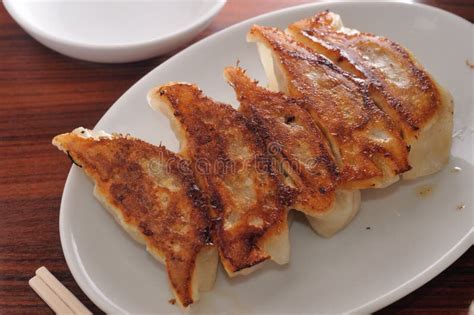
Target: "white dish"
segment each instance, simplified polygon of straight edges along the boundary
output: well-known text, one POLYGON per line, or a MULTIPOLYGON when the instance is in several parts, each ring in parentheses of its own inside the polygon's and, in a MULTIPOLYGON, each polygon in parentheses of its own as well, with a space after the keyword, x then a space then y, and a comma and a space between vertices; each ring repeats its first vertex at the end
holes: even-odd
MULTIPOLYGON (((453 262, 471 245, 473 240, 472 193, 474 175, 472 97, 472 71, 466 64, 466 60, 474 60, 471 46, 472 28, 470 23, 456 16, 432 7, 402 3, 326 3, 299 6, 260 16, 231 27, 188 48, 152 71, 126 92, 101 119, 96 128, 114 132, 130 133, 152 143, 162 143, 172 150, 178 150, 178 144, 166 118, 147 107, 146 93, 153 86, 171 81, 195 81, 209 96, 235 104, 233 92, 222 79, 222 69, 238 60, 255 77, 265 83, 264 75, 254 45, 245 43, 245 34, 253 23, 280 27, 321 10, 329 9, 341 14, 347 26, 384 35, 410 48, 437 80, 452 92, 455 102, 455 136, 450 163, 438 174, 415 181, 398 183, 386 189, 364 191, 361 211, 347 228, 329 240, 318 237, 298 216, 291 229, 291 263, 281 267, 271 265, 249 276, 230 279, 220 270, 214 290, 205 294, 193 308, 196 313, 234 314, 238 313, 261 314, 372 312, 393 302, 430 280, 453 262), (422 185, 428 185, 434 192, 422 198, 417 192, 422 185), (461 171, 454 171, 454 166, 461 167, 461 171)), ((92 196, 92 185, 80 169, 73 167, 67 180, 61 205, 60 230, 64 253, 70 269, 81 288, 100 308, 109 313, 179 313, 181 309, 166 302, 171 298, 164 268, 123 232, 92 196)))
POLYGON ((185 1, 163 0, 156 1, 146 0, 122 0, 118 1, 108 0, 76 0, 68 1, 46 0, 4 0, 4 4, 8 12, 23 29, 33 37, 46 46, 67 56, 89 61, 111 63, 130 62, 149 58, 166 53, 184 44, 195 36, 206 27, 225 4, 227 0, 201 0, 185 1))

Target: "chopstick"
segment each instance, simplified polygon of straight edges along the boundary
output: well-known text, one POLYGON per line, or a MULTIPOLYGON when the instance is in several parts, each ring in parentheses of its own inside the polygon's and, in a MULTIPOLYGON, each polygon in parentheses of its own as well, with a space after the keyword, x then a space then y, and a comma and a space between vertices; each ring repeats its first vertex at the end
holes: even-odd
POLYGON ((29 280, 29 284, 32 288, 46 303, 56 314, 84 314, 91 315, 92 313, 56 278, 43 266, 36 270, 36 276, 35 276, 29 280))
POLYGON ((35 276, 29 280, 29 284, 33 289, 46 303, 56 314, 74 314, 72 310, 43 282, 38 276, 35 276))

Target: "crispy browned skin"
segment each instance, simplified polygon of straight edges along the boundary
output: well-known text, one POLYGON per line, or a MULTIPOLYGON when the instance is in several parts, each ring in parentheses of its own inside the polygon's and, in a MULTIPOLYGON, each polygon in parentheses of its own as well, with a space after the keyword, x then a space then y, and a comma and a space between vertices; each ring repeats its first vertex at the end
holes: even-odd
POLYGON ((301 20, 288 27, 289 32, 299 41, 323 54, 345 70, 350 72, 361 78, 367 79, 370 85, 371 97, 402 127, 405 137, 409 142, 417 137, 419 130, 427 125, 437 113, 440 107, 441 99, 440 93, 436 85, 430 77, 407 50, 398 44, 386 38, 363 32, 352 32, 348 34, 337 31, 337 26, 333 24, 335 16, 332 12, 324 11, 311 18, 301 20))
POLYGON ((286 90, 289 95, 305 98, 306 108, 330 142, 341 170, 341 176, 347 187, 359 189, 373 187, 382 187, 396 181, 399 174, 410 169, 407 158, 408 154, 406 143, 402 139, 400 130, 394 125, 389 117, 375 105, 368 95, 367 86, 360 80, 339 68, 328 59, 297 43, 284 33, 274 28, 257 26, 253 26, 248 35, 249 40, 258 41, 270 48, 287 84, 279 89, 286 90))
POLYGON ((187 306, 193 302, 192 284, 197 255, 210 244, 209 225, 206 202, 196 184, 191 170, 181 158, 161 146, 157 147, 139 140, 125 136, 115 135, 111 138, 101 138, 97 140, 81 137, 80 134, 68 133, 54 137, 53 143, 69 155, 73 162, 80 166, 96 184, 95 192, 116 217, 120 224, 137 240, 146 244, 148 251, 165 262, 171 286, 180 304, 187 306))
POLYGON ((302 106, 302 100, 295 99, 278 92, 273 92, 259 86, 257 82, 250 79, 241 68, 227 67, 224 73, 229 83, 234 89, 240 104, 239 111, 256 124, 267 148, 271 148, 270 152, 275 155, 279 162, 280 167, 285 174, 290 185, 298 188, 299 192, 293 207, 310 215, 316 215, 329 209, 335 200, 335 189, 338 178, 338 170, 326 139, 322 133, 302 106))
POLYGON ((216 102, 206 96, 194 85, 183 83, 170 83, 151 92, 151 98, 161 99, 160 109, 170 117, 176 131, 182 142, 182 154, 193 161, 196 175, 201 186, 210 196, 212 206, 213 232, 214 241, 218 247, 223 265, 229 274, 244 270, 270 258, 276 260, 266 251, 266 243, 281 233, 287 233, 287 215, 286 206, 292 202, 292 191, 281 182, 273 170, 269 156, 265 151, 264 145, 255 134, 256 129, 245 117, 228 105, 216 102))

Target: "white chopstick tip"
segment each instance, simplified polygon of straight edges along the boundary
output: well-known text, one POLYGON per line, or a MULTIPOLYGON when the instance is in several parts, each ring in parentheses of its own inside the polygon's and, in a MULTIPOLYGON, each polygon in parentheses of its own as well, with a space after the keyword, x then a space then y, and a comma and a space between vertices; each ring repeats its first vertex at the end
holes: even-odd
POLYGON ((49 298, 56 303, 59 299, 59 304, 63 303, 71 311, 67 314, 72 314, 91 315, 92 313, 51 273, 49 271, 46 267, 42 266, 35 271, 36 276, 29 280, 29 284, 48 305, 54 310, 54 309, 48 301, 43 298, 42 291, 48 292, 49 295, 53 295, 58 299, 49 298), (34 288, 36 284, 37 289, 34 288), (38 285, 39 282, 43 283, 38 285))
POLYGON ((57 314, 75 314, 48 286, 40 277, 36 276, 32 278, 28 282, 30 286, 51 309, 57 314))
POLYGON ((35 271, 36 276, 37 275, 38 275, 42 273, 47 272, 49 273, 48 269, 44 266, 43 266, 39 268, 35 271))

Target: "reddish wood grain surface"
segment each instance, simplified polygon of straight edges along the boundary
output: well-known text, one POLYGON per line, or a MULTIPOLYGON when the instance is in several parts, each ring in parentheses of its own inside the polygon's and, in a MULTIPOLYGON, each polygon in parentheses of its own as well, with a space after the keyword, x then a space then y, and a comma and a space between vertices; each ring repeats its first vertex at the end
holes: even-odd
MULTIPOLYGON (((137 63, 114 65, 96 64, 74 60, 56 53, 40 45, 21 30, 0 5, 0 314, 47 314, 52 312, 28 286, 27 281, 39 266, 45 265, 95 313, 101 313, 82 292, 75 282, 65 263, 59 240, 58 220, 61 192, 71 163, 51 146, 50 142, 53 136, 79 126, 92 127, 116 99, 141 77, 173 54, 137 63)), ((466 314, 470 302, 474 297, 474 250, 472 246, 460 259, 434 279, 408 296, 380 311, 379 314, 435 314, 466 314)), ((244 19, 276 9, 307 1, 276 0, 272 1, 228 1, 225 8, 208 28, 197 38, 199 39, 244 19)), ((424 1, 474 21, 474 5, 472 0, 458 1, 424 1)))

